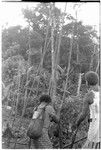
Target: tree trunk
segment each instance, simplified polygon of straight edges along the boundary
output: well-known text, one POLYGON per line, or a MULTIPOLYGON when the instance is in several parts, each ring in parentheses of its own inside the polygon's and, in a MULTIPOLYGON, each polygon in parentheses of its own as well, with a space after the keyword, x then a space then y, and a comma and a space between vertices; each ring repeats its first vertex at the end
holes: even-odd
MULTIPOLYGON (((51 83, 51 94, 50 92, 51 95, 53 104, 54 104, 56 93, 56 66, 55 62, 56 64, 55 57, 56 55, 54 54, 56 54, 54 42, 54 35, 55 21, 54 12, 52 18, 52 23, 51 36, 51 51, 52 65, 52 70, 51 83)), ((54 11, 55 5, 53 3, 52 8, 53 13, 54 11)))
MULTIPOLYGON (((79 70, 78 77, 78 82, 77 91, 77 95, 79 95, 81 86, 81 72, 79 70)), ((77 64, 79 64, 79 46, 77 41, 77 64)))
POLYGON ((65 99, 65 95, 67 87, 69 74, 70 69, 70 65, 72 53, 73 39, 74 27, 73 25, 72 31, 72 35, 70 41, 70 49, 69 54, 68 65, 66 79, 66 83, 64 88, 63 99, 62 97, 62 101, 63 103, 65 99))
MULTIPOLYGON (((37 77, 40 73, 43 67, 43 63, 46 52, 47 48, 46 49, 47 45, 47 41, 48 35, 50 24, 51 15, 51 11, 49 11, 49 19, 47 27, 45 41, 43 50, 43 54, 42 55, 40 64, 39 64, 36 76, 37 77)), ((37 87, 37 91, 36 96, 38 95, 39 84, 40 78, 38 81, 37 87)), ((32 85, 31 88, 32 88, 35 82, 35 80, 34 80, 32 85)), ((29 97, 31 92, 30 90, 29 94, 28 99, 29 97)))
MULTIPOLYGON (((81 82, 81 73, 79 71, 78 76, 78 85, 77 90, 77 94, 78 96, 80 92, 81 82)), ((77 42, 77 65, 79 62, 79 48, 78 39, 77 42)), ((76 24, 77 22, 77 10, 76 12, 76 24)), ((77 37, 78 35, 78 26, 77 28, 77 37)))
POLYGON ((99 65, 100 67, 100 51, 98 54, 98 61, 97 66, 95 72, 101 71, 100 70, 99 65))
POLYGON ((95 53, 96 45, 94 45, 94 51, 92 55, 91 56, 90 69, 91 70, 92 70, 93 64, 93 58, 95 53))
MULTIPOLYGON (((23 106, 22 114, 19 122, 19 131, 22 123, 22 118, 23 118, 25 112, 25 109, 26 109, 26 104, 27 104, 27 87, 25 91, 25 95, 24 95, 24 106, 23 106)), ((30 55, 28 55, 28 66, 30 65, 30 55)), ((15 143, 13 148, 15 149, 16 146, 16 143, 17 143, 17 139, 15 140, 15 143)), ((26 79, 26 83, 28 82, 28 69, 27 69, 27 79, 26 79)), ((30 26, 29 26, 29 32, 30 32, 30 26)), ((30 44, 29 44, 29 50, 30 50, 30 44)), ((29 36, 29 40, 30 40, 30 36, 29 36)), ((30 43, 30 42, 29 42, 30 43)), ((28 67, 29 68, 29 67, 28 67)))
MULTIPOLYGON (((19 93, 17 95, 16 105, 15 108, 15 114, 14 119, 12 123, 12 128, 13 128, 15 120, 16 120, 17 115, 17 111, 19 100, 20 93, 19 93)), ((19 61, 19 63, 18 76, 19 78, 18 83, 19 81, 18 86, 18 93, 19 92, 20 84, 20 65, 21 65, 19 61)))
POLYGON ((96 71, 94 72, 98 72, 99 68, 99 59, 98 61, 98 65, 97 63, 96 71))
POLYGON ((59 56, 60 50, 61 40, 62 32, 62 28, 64 21, 64 16, 66 11, 67 3, 66 3, 64 11, 62 18, 61 28, 60 31, 59 38, 60 39, 56 40, 56 43, 54 47, 54 37, 53 39, 54 35, 54 33, 55 19, 53 15, 53 24, 52 33, 51 31, 52 35, 52 38, 51 36, 52 41, 51 45, 52 43, 52 85, 53 83, 52 88, 53 88, 52 92, 53 102, 55 100, 56 92, 57 83, 56 74, 57 68, 59 64, 59 56), (54 49, 55 46, 55 51, 54 49), (58 42, 58 46, 57 44, 58 42))
POLYGON ((51 11, 49 11, 49 15, 50 13, 49 18, 49 19, 47 28, 45 42, 43 52, 43 53, 40 64, 39 63, 38 73, 36 74, 39 74, 43 66, 44 57, 46 52, 47 41, 48 35, 50 24, 51 15, 51 11))
POLYGON ((83 74, 79 73, 78 83, 77 94, 78 96, 80 92, 81 82, 81 75, 83 74))
MULTIPOLYGON (((61 103, 60 108, 58 113, 59 117, 61 113, 61 110, 63 103, 65 100, 65 94, 67 90, 66 91, 67 88, 68 80, 70 68, 71 57, 72 53, 73 40, 74 26, 72 29, 72 34, 70 42, 70 49, 69 53, 68 66, 67 71, 66 82, 64 87, 64 91, 61 103)), ((59 148, 63 148, 63 146, 61 136, 61 125, 59 122, 59 148)))

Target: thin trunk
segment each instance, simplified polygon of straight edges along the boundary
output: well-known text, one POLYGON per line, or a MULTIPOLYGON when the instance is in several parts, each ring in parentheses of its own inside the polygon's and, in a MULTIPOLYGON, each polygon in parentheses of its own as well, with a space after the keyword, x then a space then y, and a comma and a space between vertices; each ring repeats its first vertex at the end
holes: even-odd
MULTIPOLYGON (((56 45, 57 49, 54 50, 56 51, 54 55, 57 55, 53 57, 56 59, 55 62, 55 79, 54 77, 55 81, 54 92, 53 93, 55 97, 56 93, 56 86, 57 88, 56 76, 57 66, 59 63, 59 58, 60 50, 61 40, 62 32, 62 28, 64 21, 64 15, 66 10, 67 4, 68 3, 66 3, 64 12, 62 22, 61 28, 59 36, 59 40, 58 47, 57 46, 57 42, 56 45)), ((61 131, 61 124, 59 121, 59 148, 62 148, 62 141, 61 136, 62 138, 61 131)), ((61 108, 60 108, 57 113, 57 115, 60 119, 60 112, 61 108)), ((54 64, 53 63, 53 65, 54 65, 54 64)))
MULTIPOLYGON (((48 34, 49 26, 51 24, 48 24, 46 37, 45 42, 43 54, 41 61, 38 68, 37 74, 36 77, 40 72, 42 67, 45 54, 46 50, 46 42, 48 34)), ((26 89, 24 99, 24 106, 22 112, 21 119, 20 117, 19 130, 20 130, 21 125, 23 116, 24 116, 25 111, 27 103, 27 87, 26 89)), ((30 61, 30 54, 28 57, 28 65, 30 61)), ((16 140, 14 145, 14 149, 16 147, 17 139, 16 140)), ((27 73, 27 80, 26 83, 28 80, 28 70, 27 73)), ((30 43, 29 45, 29 50, 30 48, 30 43)), ((34 85, 34 81, 35 81, 34 79, 33 83, 34 85)), ((39 81, 38 84, 39 86, 39 81)), ((29 40, 30 40, 30 39, 29 38, 29 40)))
POLYGON ((73 39, 74 27, 72 29, 72 36, 70 42, 70 48, 68 61, 68 65, 66 79, 66 83, 64 89, 64 91, 62 99, 62 103, 63 103, 65 99, 65 95, 67 87, 69 74, 70 69, 70 65, 72 53, 73 39))
POLYGON ((91 70, 92 70, 93 64, 93 58, 95 53, 96 45, 94 45, 94 51, 92 55, 91 56, 90 69, 91 70))
MULTIPOLYGON (((70 68, 71 57, 72 53, 73 40, 74 26, 72 29, 72 36, 70 42, 70 48, 68 61, 68 65, 66 78, 66 82, 64 87, 64 91, 61 104, 60 106, 60 110, 59 110, 58 114, 60 117, 61 110, 63 103, 65 100, 65 96, 67 89, 68 80, 70 68)), ((59 134, 59 147, 62 148, 63 147, 62 142, 61 135, 62 137, 61 132, 61 125, 59 122, 59 131, 60 129, 59 134)))
POLYGON ((64 22, 64 18, 65 16, 64 15, 66 12, 67 3, 66 3, 63 15, 61 27, 59 37, 59 42, 57 50, 56 63, 57 64, 59 64, 59 59, 60 49, 61 41, 62 33, 62 29, 64 22))
MULTIPOLYGON (((13 121, 12 124, 12 128, 13 128, 15 120, 16 120, 17 115, 17 111, 19 100, 19 98, 20 94, 21 93, 18 93, 16 102, 15 112, 15 116, 13 121)), ((20 78, 20 65, 21 65, 19 61, 19 63, 18 76, 19 80, 18 78, 18 91, 19 92, 20 85, 20 81, 21 83, 20 78)))
POLYGON ((100 52, 98 52, 98 61, 96 69, 95 73, 96 72, 99 72, 97 71, 101 68, 99 68, 100 62, 100 52))
MULTIPOLYGON (((26 109, 26 104, 27 104, 27 87, 25 91, 25 95, 24 95, 24 106, 23 106, 22 114, 19 122, 19 128, 18 129, 20 130, 21 124, 22 124, 22 118, 23 118, 25 112, 25 109, 26 109)), ((28 66, 31 65, 29 64, 30 63, 30 55, 28 55, 28 66)), ((27 79, 26 79, 26 84, 28 82, 28 70, 27 70, 27 79)), ((15 150, 16 144, 17 144, 17 139, 15 141, 14 147, 13 147, 15 150)), ((31 48, 29 43, 29 51, 31 48)), ((30 33, 30 26, 29 26, 29 33, 30 33)), ((29 36, 29 41, 30 41, 30 36, 29 36)), ((30 42, 29 42, 30 43, 30 42)), ((29 67, 28 67, 29 68, 29 67)))
POLYGON ((81 94, 80 93, 81 83, 81 75, 83 74, 79 73, 78 82, 77 95, 81 94))
MULTIPOLYGON (((79 95, 81 86, 81 72, 79 72, 78 75, 78 82, 77 91, 77 95, 79 95)), ((79 62, 79 46, 77 42, 77 65, 79 62)))
MULTIPOLYGON (((56 45, 56 48, 57 48, 57 53, 56 53, 56 71, 57 71, 57 67, 59 65, 59 62, 60 62, 59 57, 60 57, 60 45, 61 45, 61 37, 62 37, 62 27, 63 27, 63 23, 64 23, 64 17, 66 17, 64 16, 66 11, 67 3, 66 2, 65 9, 64 9, 63 19, 62 19, 61 30, 60 30, 60 34, 59 34, 59 43, 58 43, 58 48, 57 45, 56 45)), ((62 148, 62 139, 61 138, 62 138, 62 135, 61 135, 61 123, 59 122, 59 148, 62 148)), ((58 118, 60 118, 60 111, 61 111, 61 106, 57 113, 58 118)), ((55 88, 57 87, 57 82, 55 83, 55 86, 56 86, 55 88)), ((56 91, 56 88, 55 91, 56 91)), ((56 44, 57 44, 57 43, 56 44)), ((56 93, 55 93, 56 94, 56 93)))
MULTIPOLYGON (((54 47, 54 39, 53 39, 54 33, 53 33, 54 27, 54 23, 53 24, 52 32, 51 32, 53 35, 52 34, 51 40, 52 38, 52 44, 51 42, 52 46, 51 44, 52 48, 52 77, 50 82, 51 87, 52 88, 54 89, 51 91, 53 96, 53 99, 55 99, 56 93, 56 85, 57 87, 56 83, 57 84, 56 80, 56 76, 57 66, 59 63, 59 58, 60 48, 61 40, 62 32, 62 28, 64 21, 64 15, 66 11, 67 4, 66 2, 64 13, 62 17, 63 17, 62 20, 61 28, 59 36, 59 40, 56 40, 56 43, 54 47), (58 45, 57 47, 57 43, 58 41, 58 45), (53 82, 51 84, 51 81, 53 82), (54 49, 55 46, 55 51, 54 49), (52 85, 51 85, 52 84, 54 84, 52 85)), ((54 19, 56 18, 53 17, 53 22, 54 22, 56 21, 54 19)))
MULTIPOLYGON (((26 87, 24 98, 24 107, 23 107, 21 119, 22 119, 22 118, 24 115, 26 107, 27 101, 28 100, 27 97, 27 89, 26 87)), ((29 52, 28 58, 28 68, 30 67, 30 54, 29 52)), ((29 42, 30 40, 30 24, 29 26, 29 42)), ((28 70, 27 71, 27 76, 26 83, 28 83, 28 70)), ((31 50, 30 41, 29 43, 29 51, 31 50)))
MULTIPOLYGON (((101 137, 101 91, 100 93, 101 89, 101 86, 99 86, 99 115, 100 113, 99 118, 99 137, 101 137)), ((101 68, 100 67, 100 69, 101 69, 101 68)), ((101 81, 101 80, 100 79, 100 81, 101 81)))
MULTIPOLYGON (((78 76, 78 82, 77 91, 77 95, 79 95, 81 86, 81 73, 79 71, 78 76)), ((79 48, 78 39, 77 42, 77 65, 79 62, 79 48)), ((76 25, 77 23, 77 13, 78 11, 76 9, 76 25)), ((78 26, 77 28, 77 37, 78 35, 78 26)))
MULTIPOLYGON (((40 64, 39 64, 36 76, 38 76, 39 75, 41 70, 42 70, 44 58, 46 53, 47 48, 46 50, 47 42, 48 35, 50 24, 51 14, 51 10, 49 13, 50 15, 49 16, 49 20, 46 32, 46 36, 45 41, 43 52, 40 64)), ((37 90, 36 97, 38 93, 39 84, 40 78, 37 85, 37 90)), ((35 82, 35 78, 31 87, 32 88, 35 82)), ((29 94, 28 99, 29 97, 31 92, 30 90, 29 94)))
MULTIPOLYGON (((43 66, 43 63, 46 52, 47 48, 47 42, 49 30, 51 19, 51 9, 49 12, 49 19, 46 33, 45 42, 42 56, 41 61, 38 68, 37 75, 35 76, 38 76, 39 75, 41 70, 42 70, 43 66)), ((36 96, 38 93, 39 83, 40 79, 38 82, 37 89, 37 93, 36 96)), ((33 83, 32 87, 34 85, 34 81, 33 83)), ((51 5, 50 4, 50 6, 51 6, 51 5)))
MULTIPOLYGON (((51 83, 52 81, 51 86, 51 92, 52 102, 54 103, 56 92, 56 70, 55 57, 55 52, 56 54, 54 43, 54 36, 55 22, 55 18, 53 13, 52 19, 52 23, 51 36, 51 50, 52 64, 52 72, 51 83)), ((54 13, 54 11, 55 5, 53 3, 52 9, 54 13)))
POLYGON ((79 63, 79 49, 78 40, 77 43, 77 63, 79 63))
POLYGON ((48 36, 49 26, 51 24, 48 24, 47 29, 45 42, 44 47, 43 53, 41 61, 39 65, 38 72, 37 74, 40 74, 41 69, 42 69, 44 58, 46 51, 46 45, 48 36))
POLYGON ((98 61, 98 65, 97 63, 96 71, 94 72, 98 72, 99 68, 99 59, 98 61))
MULTIPOLYGON (((59 63, 60 59, 59 61, 60 53, 60 49, 61 41, 62 33, 62 29, 64 22, 65 13, 66 13, 67 4, 66 2, 65 7, 62 20, 61 28, 59 36, 59 41, 57 49, 56 60, 56 71, 57 69, 58 64, 59 66, 59 63)), ((60 114, 60 109, 57 115, 59 116, 60 114)), ((57 81, 56 83, 56 88, 57 86, 57 81)))

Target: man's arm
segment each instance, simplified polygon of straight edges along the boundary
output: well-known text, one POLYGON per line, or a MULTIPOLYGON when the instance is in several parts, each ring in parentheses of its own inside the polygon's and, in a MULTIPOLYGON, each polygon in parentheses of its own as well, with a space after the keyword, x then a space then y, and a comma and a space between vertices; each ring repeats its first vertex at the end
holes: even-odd
POLYGON ((81 113, 78 118, 76 122, 76 126, 79 126, 81 122, 85 119, 88 113, 89 108, 89 104, 86 100, 83 105, 83 108, 81 113))
POLYGON ((49 115, 50 121, 55 121, 53 122, 58 123, 59 122, 59 118, 57 116, 53 107, 52 106, 48 106, 47 109, 49 115))
POLYGON ((90 93, 87 93, 84 99, 83 108, 81 113, 78 118, 76 122, 76 126, 79 126, 81 122, 85 119, 88 113, 89 108, 89 104, 90 106, 93 102, 94 96, 93 92, 88 92, 90 93))
POLYGON ((55 121, 53 122, 58 123, 59 121, 59 119, 56 115, 50 114, 51 121, 55 121))

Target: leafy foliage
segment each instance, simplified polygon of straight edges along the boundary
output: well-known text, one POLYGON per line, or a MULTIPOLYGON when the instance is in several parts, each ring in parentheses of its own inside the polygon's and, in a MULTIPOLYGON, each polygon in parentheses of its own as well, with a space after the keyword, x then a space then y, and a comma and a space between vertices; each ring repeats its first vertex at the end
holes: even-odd
POLYGON ((11 83, 12 82, 13 82, 14 75, 15 76, 17 76, 19 71, 21 72, 19 73, 24 73, 26 68, 25 67, 25 61, 21 56, 15 55, 17 56, 12 56, 12 57, 7 59, 6 61, 3 61, 2 69, 3 67, 2 71, 3 69, 2 73, 3 72, 2 76, 3 78, 3 82, 7 85, 11 83))

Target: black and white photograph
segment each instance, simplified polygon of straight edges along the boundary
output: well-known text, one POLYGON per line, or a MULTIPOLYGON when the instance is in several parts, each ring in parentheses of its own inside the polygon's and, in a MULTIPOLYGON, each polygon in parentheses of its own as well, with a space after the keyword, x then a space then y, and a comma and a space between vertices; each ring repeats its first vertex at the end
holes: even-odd
POLYGON ((101 103, 100 94, 101 90, 100 75, 100 27, 99 14, 100 2, 45 2, 21 2, 20 0, 16 1, 2 0, 0 9, 1 16, 0 20, 1 24, 1 149, 101 149, 101 136, 100 121, 101 108, 100 110, 101 103))

